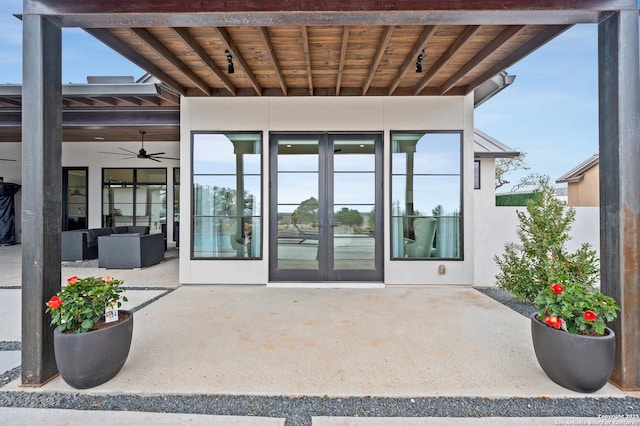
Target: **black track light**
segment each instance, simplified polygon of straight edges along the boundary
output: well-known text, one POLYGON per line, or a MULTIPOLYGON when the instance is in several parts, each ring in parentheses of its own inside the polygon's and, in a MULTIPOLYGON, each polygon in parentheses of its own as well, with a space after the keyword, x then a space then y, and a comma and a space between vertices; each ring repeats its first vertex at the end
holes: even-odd
POLYGON ((422 71, 422 61, 424 57, 425 53, 423 49, 419 55, 418 55, 416 63, 416 73, 421 73, 422 71))
POLYGON ((225 50, 225 55, 227 59, 228 63, 228 72, 229 74, 233 74, 234 72, 233 57, 229 50, 225 50))

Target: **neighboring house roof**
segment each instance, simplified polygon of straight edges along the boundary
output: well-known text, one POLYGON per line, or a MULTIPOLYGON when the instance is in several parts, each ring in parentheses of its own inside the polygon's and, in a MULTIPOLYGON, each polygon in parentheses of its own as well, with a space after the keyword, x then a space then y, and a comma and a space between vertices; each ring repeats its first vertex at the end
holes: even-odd
POLYGON ((492 137, 476 128, 474 131, 474 156, 477 158, 511 158, 520 155, 520 152, 516 151, 492 137))
POLYGON ((591 157, 568 172, 557 179, 555 183, 560 183, 579 182, 584 178, 584 174, 590 169, 595 166, 599 164, 599 154, 596 154, 591 157))

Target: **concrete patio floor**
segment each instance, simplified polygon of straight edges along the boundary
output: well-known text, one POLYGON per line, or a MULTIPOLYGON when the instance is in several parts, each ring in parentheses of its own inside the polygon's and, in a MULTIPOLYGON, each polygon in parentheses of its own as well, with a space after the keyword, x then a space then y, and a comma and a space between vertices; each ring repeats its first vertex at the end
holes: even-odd
MULTIPOLYGON (((96 388, 79 391, 70 387, 59 377, 39 388, 22 387, 19 379, 0 388, 1 393, 66 394, 90 396, 121 395, 212 395, 305 398, 376 398, 533 398, 542 399, 569 398, 622 398, 628 396, 610 383, 594 394, 586 395, 567 390, 548 379, 537 363, 531 342, 529 319, 468 286, 389 287, 381 289, 274 288, 263 286, 232 286, 178 285, 176 258, 152 267, 140 270, 118 271, 93 268, 63 268, 63 276, 113 275, 125 279, 130 308, 152 302, 136 311, 132 346, 126 365, 114 379, 96 388)), ((0 304, 0 342, 18 341, 20 334, 20 278, 5 272, 20 253, 15 247, 0 247, 0 291, 6 303, 0 304)), ((328 419, 314 419, 313 424, 370 424, 334 417, 334 423, 323 423, 328 419)), ((11 370, 16 360, 3 362, 0 356, 0 370, 11 370)), ((30 408, 15 408, 15 412, 0 411, 0 416, 29 412, 30 408)), ((219 424, 236 424, 218 418, 219 424)), ((409 423, 405 424, 441 424, 445 423, 409 423)))

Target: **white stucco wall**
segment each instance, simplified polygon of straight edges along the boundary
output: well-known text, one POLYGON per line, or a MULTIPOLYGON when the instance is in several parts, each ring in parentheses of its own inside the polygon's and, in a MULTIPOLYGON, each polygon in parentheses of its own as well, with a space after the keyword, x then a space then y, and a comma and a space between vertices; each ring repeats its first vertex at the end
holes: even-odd
MULTIPOLYGON (((261 98, 184 98, 181 103, 181 182, 190 182, 191 131, 263 131, 263 170, 268 172, 268 137, 270 131, 343 131, 347 132, 368 131, 384 131, 384 211, 388 213, 385 218, 384 259, 384 284, 472 284, 474 271, 472 251, 474 246, 473 217, 474 191, 467 191, 464 196, 464 237, 465 257, 463 261, 390 261, 389 181, 390 163, 390 130, 451 130, 464 132, 464 187, 473 189, 473 97, 349 97, 261 98), (446 274, 438 274, 438 265, 445 265, 446 274)), ((190 191, 181 191, 181 226, 180 283, 253 284, 267 284, 269 255, 267 246, 269 191, 267 173, 263 182, 264 247, 262 260, 190 260, 190 223, 186 219, 190 214, 190 191)))
MULTIPOLYGON (((515 211, 525 211, 526 207, 476 207, 475 222, 476 237, 475 248, 475 285, 495 285, 495 276, 500 272, 494 260, 495 255, 500 256, 504 253, 504 246, 506 242, 520 242, 517 235, 518 221, 515 211)), ((567 244, 567 249, 573 251, 577 249, 584 243, 589 243, 596 252, 600 254, 599 239, 599 207, 576 207, 576 219, 571 228, 570 233, 571 238, 567 244)))
POLYGON ((474 190, 474 199, 476 208, 483 207, 493 207, 495 204, 495 158, 480 158, 480 190, 474 190))

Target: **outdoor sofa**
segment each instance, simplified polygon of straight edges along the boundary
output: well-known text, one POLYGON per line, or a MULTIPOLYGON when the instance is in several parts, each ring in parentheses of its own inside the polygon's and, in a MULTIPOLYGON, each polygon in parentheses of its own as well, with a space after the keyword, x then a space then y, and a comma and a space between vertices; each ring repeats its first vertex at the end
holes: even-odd
POLYGON ((164 235, 160 233, 150 234, 123 233, 121 234, 115 234, 105 235, 98 237, 99 254, 98 261, 99 268, 116 269, 131 269, 142 268, 160 263, 164 259, 165 245, 164 235))
POLYGON ((145 235, 149 233, 149 226, 119 226, 117 227, 110 227, 63 231, 61 235, 61 241, 62 261, 80 261, 98 258, 98 237, 113 234, 136 234, 145 235))

